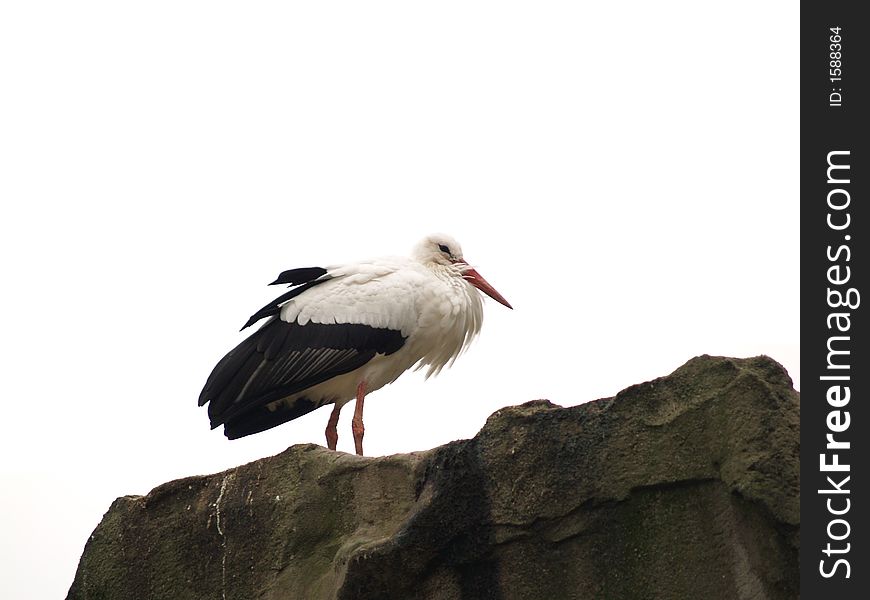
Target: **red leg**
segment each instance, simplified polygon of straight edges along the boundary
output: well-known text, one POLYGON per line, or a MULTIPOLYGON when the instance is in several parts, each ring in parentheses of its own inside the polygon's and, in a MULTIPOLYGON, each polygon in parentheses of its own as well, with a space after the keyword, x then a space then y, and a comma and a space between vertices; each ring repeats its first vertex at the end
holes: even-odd
POLYGON ((340 404, 336 403, 328 421, 325 433, 328 447, 331 450, 336 450, 338 437, 337 430, 337 425, 341 408, 340 404))
POLYGON ((366 393, 366 381, 361 381, 358 386, 357 391, 355 409, 352 424, 352 429, 356 452, 358 455, 363 456, 363 451, 362 442, 364 434, 363 413, 363 406, 366 393))

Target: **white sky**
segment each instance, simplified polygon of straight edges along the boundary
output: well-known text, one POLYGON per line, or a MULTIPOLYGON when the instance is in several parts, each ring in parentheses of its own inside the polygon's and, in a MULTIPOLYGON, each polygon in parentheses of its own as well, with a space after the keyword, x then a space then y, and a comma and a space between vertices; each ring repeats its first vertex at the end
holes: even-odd
MULTIPOLYGON (((367 455, 428 448, 477 433, 488 415, 503 406, 543 397, 567 406, 614 394, 626 386, 667 374, 696 354, 771 355, 786 366, 799 387, 798 3, 791 2, 468 2, 173 2, 17 2, 0 6, 0 252, 5 290, 2 295, 3 432, 0 443, 0 597, 21 599, 64 597, 88 536, 116 496, 144 493, 170 479, 222 470, 306 442, 322 443, 328 408, 260 435, 233 442, 212 430, 196 398, 215 361, 244 337, 237 331, 250 314, 282 291, 266 286, 281 270, 405 252, 423 235, 442 230, 460 239, 468 259, 516 307, 512 312, 488 300, 482 337, 454 367, 428 382, 417 372, 370 396, 365 412, 367 455)), ((352 451, 349 409, 339 424, 339 450, 352 451)))

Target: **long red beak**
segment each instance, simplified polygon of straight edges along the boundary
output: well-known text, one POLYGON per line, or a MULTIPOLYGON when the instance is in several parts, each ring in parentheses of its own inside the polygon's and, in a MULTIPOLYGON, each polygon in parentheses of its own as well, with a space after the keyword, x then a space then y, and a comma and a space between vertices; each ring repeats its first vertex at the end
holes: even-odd
POLYGON ((466 279, 473 285, 493 299, 505 306, 511 309, 513 308, 507 300, 496 290, 474 269, 470 267, 464 271, 463 276, 466 279))

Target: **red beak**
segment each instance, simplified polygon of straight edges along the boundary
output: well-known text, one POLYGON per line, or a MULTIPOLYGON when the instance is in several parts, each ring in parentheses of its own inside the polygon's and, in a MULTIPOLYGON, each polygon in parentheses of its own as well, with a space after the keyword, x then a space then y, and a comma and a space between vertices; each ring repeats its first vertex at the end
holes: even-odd
POLYGON ((464 271, 463 276, 466 279, 473 285, 493 299, 505 306, 511 309, 513 308, 508 301, 497 291, 474 269, 470 267, 464 271))

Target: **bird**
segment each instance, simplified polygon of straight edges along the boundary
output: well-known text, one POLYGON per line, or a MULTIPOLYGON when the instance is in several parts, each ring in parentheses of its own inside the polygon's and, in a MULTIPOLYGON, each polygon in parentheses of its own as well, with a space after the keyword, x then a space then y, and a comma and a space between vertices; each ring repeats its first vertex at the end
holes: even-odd
POLYGON ((409 369, 425 369, 427 379, 455 361, 482 329, 483 293, 509 309, 514 307, 465 260, 460 243, 446 234, 431 234, 417 244, 409 257, 388 257, 327 267, 308 267, 285 270, 270 285, 288 284, 289 290, 253 314, 241 329, 266 321, 218 362, 207 379, 199 397, 199 407, 207 404, 211 428, 223 427, 226 438, 236 439, 270 429, 327 405, 334 404, 325 432, 327 447, 335 451, 338 439, 337 426, 341 407, 355 399, 352 430, 356 454, 363 455, 363 412, 366 395, 391 383, 409 369))

